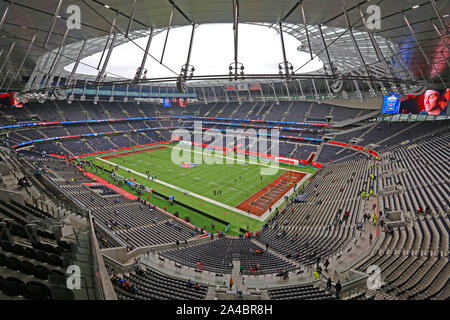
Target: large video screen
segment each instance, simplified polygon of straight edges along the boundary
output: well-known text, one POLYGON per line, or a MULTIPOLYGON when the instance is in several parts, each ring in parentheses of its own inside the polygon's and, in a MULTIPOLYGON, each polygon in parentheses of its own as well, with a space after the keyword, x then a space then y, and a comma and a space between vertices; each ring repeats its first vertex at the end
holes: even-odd
POLYGON ((391 94, 385 96, 384 99, 383 104, 382 113, 387 114, 398 114, 401 101, 400 99, 401 95, 391 93, 391 94))
POLYGON ((447 108, 449 103, 450 93, 450 89, 442 90, 438 90, 430 89, 419 95, 408 95, 404 97, 401 97, 400 110, 399 112, 403 114, 410 114, 433 115, 447 115, 447 108))
POLYGON ((383 102, 382 113, 387 114, 411 114, 434 115, 447 115, 448 110, 448 106, 450 99, 450 89, 440 90, 429 89, 420 95, 412 95, 402 96, 397 94, 391 93, 385 96, 383 102))
POLYGON ((10 92, 12 93, 0 94, 0 107, 23 107, 26 101, 25 99, 19 99, 19 97, 16 97, 16 96, 15 92, 10 92))

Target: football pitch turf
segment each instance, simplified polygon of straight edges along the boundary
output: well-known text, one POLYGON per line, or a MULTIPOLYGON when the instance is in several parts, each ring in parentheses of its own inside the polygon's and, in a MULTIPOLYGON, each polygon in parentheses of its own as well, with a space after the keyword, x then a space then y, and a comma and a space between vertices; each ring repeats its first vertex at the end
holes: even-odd
MULTIPOLYGON (((301 172, 314 173, 314 169, 307 167, 302 168, 280 165, 278 170, 274 164, 266 161, 258 163, 250 163, 241 156, 211 152, 212 156, 222 155, 224 158, 216 158, 222 164, 211 164, 201 163, 191 166, 187 163, 194 163, 202 149, 192 149, 190 159, 184 158, 184 165, 177 164, 172 161, 172 152, 181 154, 181 147, 175 146, 169 146, 165 148, 149 148, 147 152, 135 153, 129 153, 137 150, 119 153, 114 157, 106 160, 99 159, 104 156, 110 157, 111 153, 83 159, 86 160, 93 160, 96 165, 110 170, 114 165, 118 165, 122 168, 116 173, 127 178, 135 178, 137 183, 144 185, 165 196, 174 196, 176 200, 187 205, 227 222, 231 225, 229 234, 238 234, 240 228, 256 231, 265 223, 230 210, 226 206, 234 207, 254 194, 288 171, 293 170, 301 172), (191 192, 218 202, 218 204, 190 195, 191 192), (261 169, 271 169, 272 174, 268 175, 261 174, 261 169), (155 179, 176 187, 170 187, 152 180, 152 175, 155 179), (226 204, 225 208, 219 204, 226 204), (226 164, 227 161, 234 164, 226 164), (139 174, 134 174, 131 170, 139 174), (222 193, 217 193, 218 189, 222 193), (150 175, 150 179, 146 176, 150 175)), ((200 227, 206 226, 206 230, 211 232, 210 220, 197 214, 190 215, 194 224, 200 227)), ((159 206, 166 207, 169 212, 174 213, 175 209, 168 201, 162 201, 153 196, 150 200, 159 206)), ((180 218, 190 213, 177 206, 180 218)), ((216 224, 215 232, 224 226, 216 224)))

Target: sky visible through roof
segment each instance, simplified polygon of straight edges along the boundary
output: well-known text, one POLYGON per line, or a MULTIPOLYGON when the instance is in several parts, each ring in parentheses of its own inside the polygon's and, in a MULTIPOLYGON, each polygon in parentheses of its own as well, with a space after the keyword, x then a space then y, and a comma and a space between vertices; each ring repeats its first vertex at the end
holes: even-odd
MULTIPOLYGON (((221 75, 228 74, 229 65, 234 61, 234 36, 232 24, 207 24, 196 27, 190 63, 195 67, 195 75, 221 75)), ((283 60, 280 37, 275 29, 257 25, 239 24, 239 46, 238 61, 244 64, 246 74, 275 74, 279 73, 278 66, 283 60)), ((116 47, 113 51, 106 70, 109 76, 116 75, 132 79, 141 63, 144 52, 131 42, 116 47)), ((178 74, 186 62, 192 26, 172 28, 170 31, 164 56, 163 63, 178 74)), ((148 57, 146 62, 147 78, 172 77, 176 75, 159 63, 163 49, 166 33, 165 31, 153 37, 149 53, 158 60, 148 57)), ((304 49, 305 53, 298 50, 302 43, 289 34, 284 33, 284 38, 287 60, 294 65, 294 71, 311 59, 308 49, 304 49)), ((317 57, 296 73, 303 73, 312 72, 323 68, 323 62, 317 57)), ((86 64, 97 67, 102 53, 100 52, 81 60, 86 64)), ((98 75, 97 69, 81 64, 77 68, 77 73, 92 75, 98 75)), ((134 40, 141 47, 145 49, 148 37, 134 40)), ((74 62, 64 68, 69 72, 73 69, 74 62)))

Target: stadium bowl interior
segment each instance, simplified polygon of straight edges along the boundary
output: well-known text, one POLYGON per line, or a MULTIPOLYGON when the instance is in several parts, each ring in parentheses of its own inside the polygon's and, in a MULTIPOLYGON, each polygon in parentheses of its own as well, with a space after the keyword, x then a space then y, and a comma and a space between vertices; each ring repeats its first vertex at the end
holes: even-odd
POLYGON ((400 1, 330 0, 247 0, 61 1, 20 0, 0 2, 0 300, 449 300, 450 169, 449 75, 448 16, 450 4, 447 0, 400 1), (206 41, 207 25, 215 30, 206 41))

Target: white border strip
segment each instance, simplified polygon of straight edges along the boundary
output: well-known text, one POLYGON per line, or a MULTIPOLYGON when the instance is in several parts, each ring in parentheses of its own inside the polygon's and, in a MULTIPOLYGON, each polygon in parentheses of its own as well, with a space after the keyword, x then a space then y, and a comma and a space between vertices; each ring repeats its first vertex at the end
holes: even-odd
MULTIPOLYGON (((148 179, 147 175, 133 170, 121 165, 111 162, 100 157, 96 157, 97 160, 104 162, 113 166, 118 167, 123 170, 126 170, 145 179, 150 181, 154 181, 160 184, 184 193, 190 196, 193 196, 204 201, 211 203, 226 209, 245 216, 254 220, 263 221, 271 215, 275 210, 272 211, 268 210, 261 216, 257 216, 236 208, 203 196, 182 188, 173 185, 158 179, 148 179)), ((306 172, 288 169, 279 167, 279 169, 289 171, 293 171, 305 174, 305 176, 297 183, 297 187, 304 183, 312 174, 306 172)), ((287 194, 289 196, 293 194, 294 187, 289 190, 289 191, 282 195, 282 197, 271 207, 277 208, 284 202, 284 198, 287 194)), ((257 165, 272 167, 276 168, 278 167, 273 166, 255 163, 257 165)), ((180 149, 175 147, 168 147, 171 148, 180 149)), ((239 161, 239 158, 234 160, 239 161)), ((197 152, 194 149, 193 152, 197 152)))

